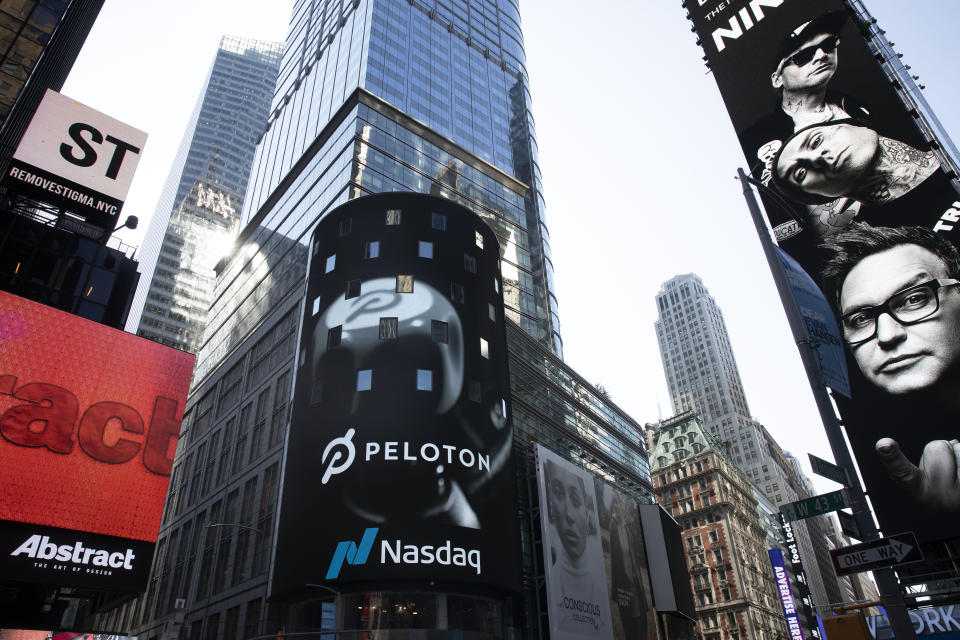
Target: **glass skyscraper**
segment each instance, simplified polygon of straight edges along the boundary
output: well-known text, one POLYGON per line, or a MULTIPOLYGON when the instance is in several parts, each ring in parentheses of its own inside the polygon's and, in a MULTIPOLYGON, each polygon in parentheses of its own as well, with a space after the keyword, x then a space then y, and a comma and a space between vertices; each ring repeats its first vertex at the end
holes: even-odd
POLYGON ((193 352, 199 347, 214 290, 216 261, 227 253, 236 234, 244 195, 257 142, 266 121, 279 67, 282 44, 227 36, 223 37, 144 240, 140 256, 142 272, 150 277, 135 295, 129 325, 138 327, 137 334, 171 346, 193 352))
MULTIPOLYGON (((513 456, 518 466, 522 580, 517 597, 528 600, 523 621, 505 594, 436 592, 415 596, 424 615, 411 614, 411 593, 386 590, 348 594, 361 600, 337 614, 379 611, 379 617, 355 621, 366 628, 468 629, 478 637, 503 637, 504 628, 526 628, 534 638, 546 622, 536 583, 543 576, 532 512, 536 503, 532 441, 543 443, 641 501, 653 501, 646 452, 640 426, 563 363, 549 246, 516 0, 296 0, 269 118, 258 145, 240 218, 239 235, 231 254, 216 265, 217 283, 185 413, 147 595, 104 616, 103 628, 125 629, 148 638, 175 631, 191 640, 238 639, 275 631, 328 628, 330 594, 315 585, 309 601, 277 603, 266 600, 294 375, 300 357, 297 348, 312 230, 326 214, 352 198, 386 191, 412 191, 446 197, 477 213, 498 236, 513 398, 513 456)), ((395 499, 405 499, 401 485, 395 499)))
POLYGON ((211 309, 207 338, 199 355, 197 380, 202 380, 289 295, 302 285, 306 237, 315 222, 331 208, 355 196, 402 189, 449 196, 480 214, 500 236, 507 316, 558 355, 562 352, 550 252, 517 7, 515 1, 297 0, 294 8, 268 125, 257 150, 241 221, 241 246, 222 270, 217 301, 211 309))

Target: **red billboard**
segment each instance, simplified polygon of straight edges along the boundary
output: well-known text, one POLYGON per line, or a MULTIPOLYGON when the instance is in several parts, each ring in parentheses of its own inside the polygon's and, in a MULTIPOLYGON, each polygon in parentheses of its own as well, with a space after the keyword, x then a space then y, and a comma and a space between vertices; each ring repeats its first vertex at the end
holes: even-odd
POLYGON ((26 580, 116 588, 132 587, 123 577, 147 572, 160 521, 195 356, 4 292, 0 292, 0 546, 0 574, 26 580))

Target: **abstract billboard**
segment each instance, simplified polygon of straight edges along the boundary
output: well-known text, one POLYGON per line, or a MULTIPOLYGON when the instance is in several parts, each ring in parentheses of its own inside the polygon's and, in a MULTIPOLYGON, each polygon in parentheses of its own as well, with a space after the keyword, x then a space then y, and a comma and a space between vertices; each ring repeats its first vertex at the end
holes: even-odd
POLYGON ((194 356, 4 292, 0 294, 0 498, 0 574, 9 579, 120 590, 137 590, 144 587, 160 522, 183 410, 194 363, 194 356))
POLYGON ((56 92, 48 89, 25 132, 3 179, 4 183, 15 190, 28 193, 42 201, 53 203, 79 215, 101 228, 112 229, 115 225, 139 160, 139 156, 147 137, 145 133, 56 92))
POLYGON ((474 585, 519 591, 519 529, 512 451, 506 345, 497 237, 477 215, 448 200, 423 195, 392 193, 356 199, 327 214, 311 236, 310 263, 289 434, 286 445, 277 544, 270 592, 278 598, 319 585, 339 591, 350 585, 401 583, 424 590, 474 585))
POLYGON ((840 0, 699 0, 685 3, 738 135, 751 173, 763 186, 761 196, 777 242, 820 286, 836 312, 846 352, 851 398, 835 397, 856 458, 882 528, 888 531, 912 530, 926 540, 960 534, 960 486, 958 479, 957 406, 960 378, 960 262, 954 247, 960 234, 960 204, 955 183, 936 155, 937 143, 926 140, 917 124, 918 113, 907 111, 879 62, 877 46, 863 39, 870 29, 840 0))

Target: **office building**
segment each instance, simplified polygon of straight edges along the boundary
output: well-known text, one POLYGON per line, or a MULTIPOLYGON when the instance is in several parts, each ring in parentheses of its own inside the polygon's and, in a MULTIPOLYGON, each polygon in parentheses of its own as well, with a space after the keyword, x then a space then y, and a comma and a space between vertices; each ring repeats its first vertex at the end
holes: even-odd
MULTIPOLYGON (((728 445, 732 460, 776 506, 809 496, 802 476, 762 424, 752 418, 721 310, 697 274, 678 275, 664 283, 656 297, 658 316, 655 326, 665 375, 675 413, 694 411, 702 417, 704 430, 728 445)), ((840 588, 829 561, 824 531, 815 518, 798 524, 794 528, 815 605, 825 605, 843 600, 840 588)))
MULTIPOLYGON (((209 315, 181 434, 150 587, 145 597, 104 613, 101 626, 152 638, 175 629, 192 640, 247 637, 331 628, 351 612, 363 629, 410 628, 480 633, 484 637, 539 637, 547 627, 540 540, 533 446, 536 441, 616 486, 636 501, 652 502, 646 450, 639 425, 563 363, 547 229, 517 7, 514 1, 297 0, 266 130, 258 145, 234 250, 217 265, 217 287, 209 315), (291 409, 298 401, 291 390, 304 344, 297 336, 301 320, 325 302, 305 299, 308 259, 335 270, 358 268, 351 259, 312 254, 311 236, 338 207, 364 195, 403 190, 440 196, 464 206, 494 231, 499 247, 499 286, 506 329, 514 437, 509 452, 516 470, 518 546, 502 553, 517 555, 520 578, 514 592, 413 583, 353 586, 351 591, 302 584, 303 593, 267 601, 269 576, 273 568, 279 483, 291 409), (330 610, 334 602, 357 602, 350 612, 330 610)), ((383 233, 405 238, 403 205, 381 213, 383 233)), ((368 392, 380 377, 357 371, 357 391, 368 392)), ((426 260, 423 236, 402 260, 426 260)), ((364 250, 387 259, 388 240, 364 250)), ((338 226, 332 242, 353 233, 338 226)), ((356 556, 343 572, 358 571, 356 556)), ((394 335, 388 317, 383 336, 394 335)), ((392 507, 409 501, 400 493, 392 507)), ((327 397, 321 383, 316 398, 327 397)))
POLYGON ((60 91, 103 5, 103 0, 25 0, 4 3, 0 8, 0 74, 0 173, 5 172, 8 163, 47 89, 60 91))
POLYGON ((730 458, 721 442, 703 429, 701 421, 695 413, 688 412, 648 427, 651 469, 656 498, 681 525, 685 551, 693 588, 700 635, 707 640, 771 640, 786 636, 787 624, 782 612, 776 583, 767 553, 770 536, 766 515, 754 495, 755 487, 730 458))
POLYGON ((236 235, 240 212, 256 145, 266 123, 278 71, 282 44, 231 37, 223 37, 144 239, 140 254, 144 284, 135 296, 130 324, 140 336, 194 353, 201 343, 208 309, 213 298, 215 282, 214 266, 229 250, 236 235))

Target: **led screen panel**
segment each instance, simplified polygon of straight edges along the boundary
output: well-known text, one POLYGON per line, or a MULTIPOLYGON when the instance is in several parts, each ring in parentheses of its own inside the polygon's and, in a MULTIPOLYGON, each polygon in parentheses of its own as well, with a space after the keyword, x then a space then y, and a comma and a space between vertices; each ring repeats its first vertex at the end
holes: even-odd
POLYGON ((599 523, 598 502, 593 476, 538 444, 536 450, 541 525, 543 533, 543 556, 551 637, 559 640, 590 639, 614 640, 614 633, 610 597, 599 523))
POLYGON ((957 482, 958 451, 949 442, 957 437, 957 397, 960 392, 960 314, 960 261, 954 247, 960 234, 960 205, 955 184, 917 125, 916 114, 905 107, 878 60, 878 44, 863 39, 877 28, 860 20, 839 0, 700 0, 685 3, 740 140, 748 169, 759 183, 769 222, 779 245, 820 285, 840 324, 850 380, 850 399, 835 395, 858 464, 882 528, 887 531, 913 530, 924 540, 960 535, 960 486, 957 482))
POLYGON ((145 581, 160 521, 195 356, 0 291, 0 539, 0 574, 7 578, 60 584, 136 590, 145 581))
POLYGON ((473 213, 447 200, 422 195, 393 193, 356 199, 327 214, 313 233, 290 428, 286 451, 271 594, 281 599, 317 586, 338 591, 372 584, 434 589, 476 585, 508 591, 519 590, 519 530, 512 448, 505 334, 497 236, 473 213))

